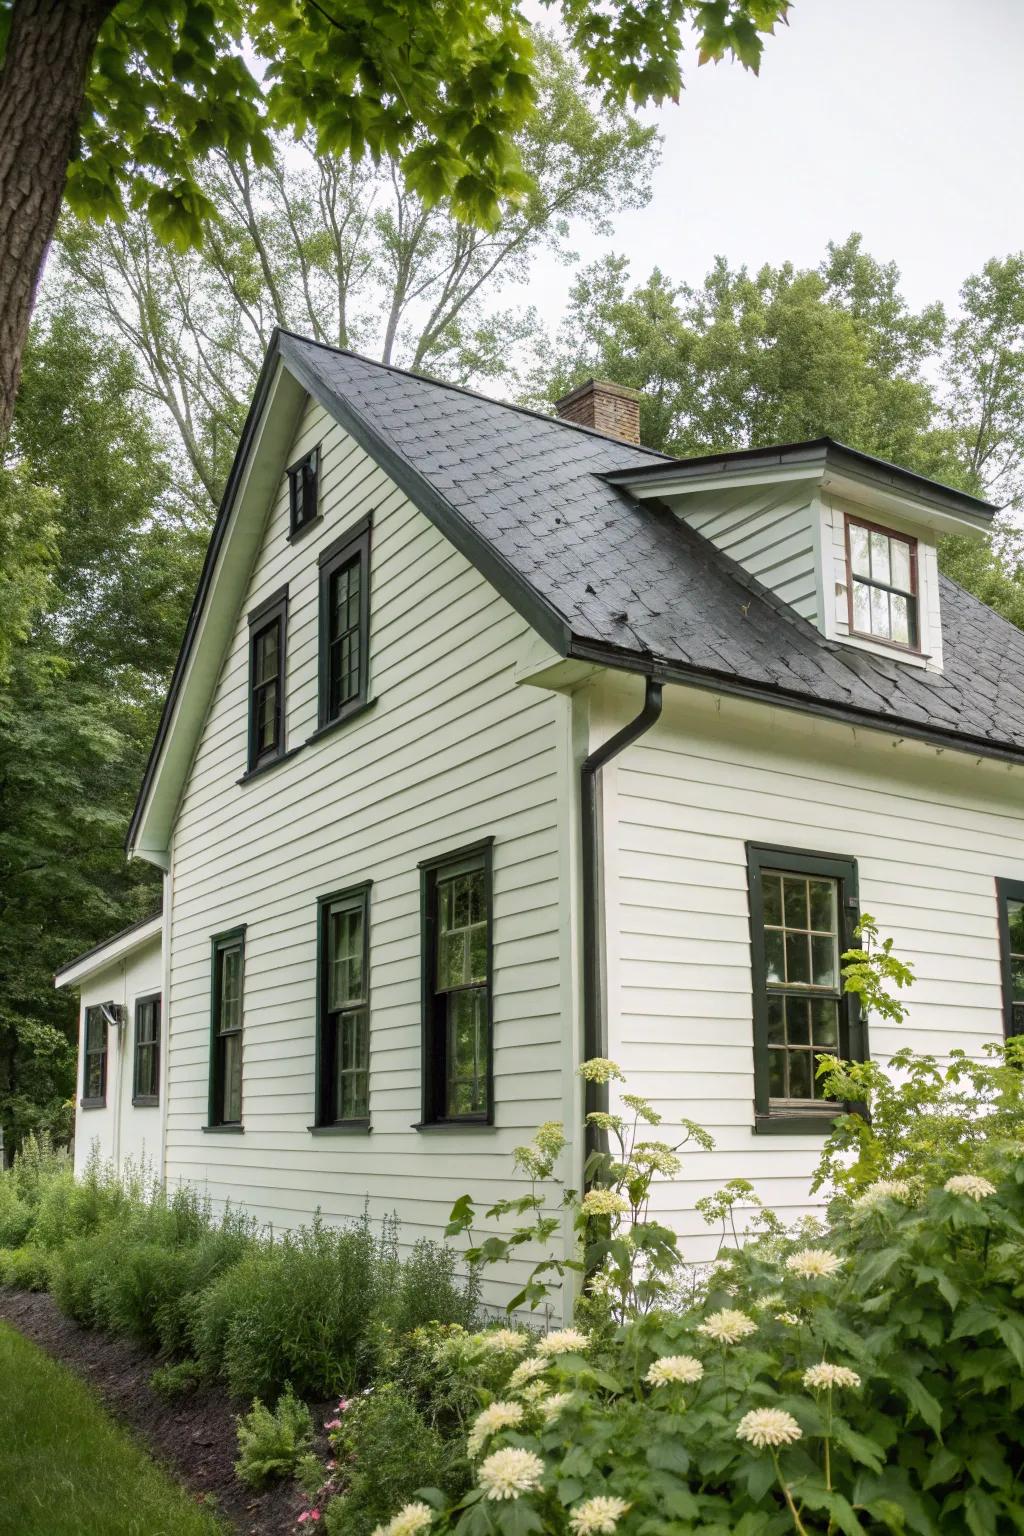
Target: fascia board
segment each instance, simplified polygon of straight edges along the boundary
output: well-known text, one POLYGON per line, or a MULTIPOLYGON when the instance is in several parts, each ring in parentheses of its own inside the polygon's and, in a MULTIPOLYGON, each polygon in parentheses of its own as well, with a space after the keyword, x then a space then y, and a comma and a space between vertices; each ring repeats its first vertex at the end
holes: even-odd
POLYGON ((162 939, 163 929, 163 915, 159 914, 147 922, 134 928, 89 952, 56 972, 54 979, 55 988, 60 989, 77 985, 158 939, 162 939))

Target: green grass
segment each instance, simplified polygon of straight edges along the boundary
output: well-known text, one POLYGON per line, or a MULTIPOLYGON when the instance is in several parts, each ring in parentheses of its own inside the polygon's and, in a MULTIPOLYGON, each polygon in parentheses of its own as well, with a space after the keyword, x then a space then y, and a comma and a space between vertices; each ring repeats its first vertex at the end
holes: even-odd
POLYGON ((0 1536, 160 1536, 222 1536, 223 1527, 179 1488, 107 1414, 83 1384, 16 1332, 0 1322, 0 1536))

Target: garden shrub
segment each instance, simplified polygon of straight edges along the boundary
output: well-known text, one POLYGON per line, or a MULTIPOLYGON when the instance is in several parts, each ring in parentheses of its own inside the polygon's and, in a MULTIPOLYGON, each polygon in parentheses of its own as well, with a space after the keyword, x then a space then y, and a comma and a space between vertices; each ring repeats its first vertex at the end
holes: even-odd
MULTIPOLYGON (((468 1484, 469 1468, 463 1445, 447 1441, 429 1424, 397 1383, 388 1383, 342 1405, 338 1427, 330 1436, 338 1468, 337 1485, 343 1490, 326 1505, 325 1528, 333 1536, 368 1536, 419 1489, 427 1485, 443 1491, 451 1498, 457 1498, 468 1484)), ((321 1505, 329 1488, 318 1497, 321 1505)))
POLYGON ((198 1389, 205 1379, 202 1369, 197 1360, 188 1359, 159 1367, 152 1372, 149 1379, 150 1386, 158 1396, 168 1400, 173 1400, 187 1395, 198 1389))
POLYGON ((191 1267, 189 1249, 165 1247, 156 1241, 121 1239, 119 1234, 116 1240, 96 1239, 102 1256, 93 1271, 93 1311, 98 1325, 116 1334, 125 1334, 153 1351, 161 1347, 164 1329, 160 1326, 169 1310, 176 1311, 187 1284, 191 1267))
POLYGON ((7 1249, 19 1248, 26 1240, 33 1224, 34 1213, 30 1205, 20 1197, 14 1180, 0 1173, 0 1248, 7 1249))
POLYGON ((292 1477, 309 1449, 313 1436, 313 1425, 309 1410, 288 1388, 279 1398, 273 1412, 258 1400, 254 1400, 250 1414, 237 1419, 239 1457, 235 1464, 235 1471, 241 1481, 252 1487, 259 1487, 271 1480, 292 1477))
POLYGON ((51 1267, 50 1256, 45 1251, 32 1243, 15 1249, 0 1249, 0 1288, 34 1291, 43 1291, 49 1289, 51 1267))

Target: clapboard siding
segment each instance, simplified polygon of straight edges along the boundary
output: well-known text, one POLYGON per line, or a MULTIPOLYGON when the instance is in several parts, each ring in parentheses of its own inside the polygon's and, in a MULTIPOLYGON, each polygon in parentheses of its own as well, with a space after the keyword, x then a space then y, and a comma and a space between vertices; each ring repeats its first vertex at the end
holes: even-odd
POLYGON ((133 1106, 134 1074, 135 1006, 138 999, 163 992, 163 976, 160 937, 153 938, 82 982, 80 996, 78 1074, 77 1098, 82 1097, 85 1062, 85 1009, 100 1003, 117 1003, 126 1009, 125 1029, 107 1028, 108 1049, 106 1098, 104 1107, 76 1109, 74 1160, 76 1174, 81 1174, 94 1152, 104 1162, 121 1164, 126 1160, 159 1174, 161 1159, 161 1112, 159 1106, 133 1106))
POLYGON ((806 488, 798 487, 747 487, 686 498, 678 505, 681 517, 812 623, 819 617, 819 563, 816 540, 816 512, 806 488))
MULTIPOLYGON (((862 904, 916 970, 908 1020, 901 1029, 871 1020, 871 1052, 881 1060, 902 1044, 943 1054, 959 1045, 974 1053, 1003 1033, 994 878, 1024 873, 1024 780, 1021 769, 754 705, 670 687, 661 722, 604 770, 610 1052, 628 1072, 630 1087, 651 1097, 665 1116, 668 1136, 684 1116, 704 1124, 717 1140, 714 1153, 685 1155, 684 1178, 659 1190, 658 1207, 682 1233, 689 1257, 707 1257, 717 1245, 694 1210, 695 1200, 731 1177, 748 1177, 783 1218, 794 1218, 809 1206, 808 1182, 821 1138, 754 1135, 750 947, 745 842, 749 840, 857 858, 862 904)), ((594 702, 594 741, 601 740, 637 710, 639 693, 605 687, 594 702)))
MULTIPOLYGON (((174 833, 167 1176, 202 1183, 215 1199, 232 1199, 278 1227, 307 1221, 318 1207, 332 1220, 397 1210, 406 1240, 440 1233, 454 1199, 469 1189, 485 1202, 517 1191, 509 1154, 542 1120, 565 1118, 569 1006, 563 932, 572 897, 562 812, 570 723, 569 701, 513 681, 517 653, 528 633, 524 622, 323 411, 310 403, 301 420, 288 461, 321 444, 321 524, 293 545, 289 543, 286 484, 280 488, 180 805, 174 833), (419 1133, 411 1127, 421 1117, 419 860, 489 835, 494 837, 495 1128, 419 1133), (372 508, 370 711, 261 776, 239 785, 246 763, 248 610, 288 582, 286 746, 303 744, 317 726, 318 553, 372 508), (371 1134, 313 1138, 315 1020, 316 900, 319 895, 370 878, 371 1030, 371 1134), (243 1136, 205 1134, 209 1056, 210 935, 246 922, 243 1136)), ((522 1267, 510 1266, 492 1295, 499 1300, 522 1276, 522 1267)))

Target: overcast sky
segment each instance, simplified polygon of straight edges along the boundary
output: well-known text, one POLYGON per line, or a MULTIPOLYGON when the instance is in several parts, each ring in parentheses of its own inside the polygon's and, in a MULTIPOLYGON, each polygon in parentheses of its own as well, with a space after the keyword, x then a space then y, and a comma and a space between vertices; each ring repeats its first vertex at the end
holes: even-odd
MULTIPOLYGON (((681 103, 652 113, 664 136, 663 160, 648 209, 622 215, 610 240, 585 236, 585 259, 609 249, 628 255, 637 280, 657 264, 674 280, 699 281, 716 253, 725 254, 733 265, 792 260, 799 265, 817 264, 827 241, 860 230, 871 253, 900 265, 908 298, 917 306, 936 298, 954 306, 961 281, 988 258, 1024 248, 1024 0, 795 0, 790 24, 767 41, 760 77, 726 64, 698 68, 691 56, 681 103)), ((563 311, 572 274, 554 263, 541 263, 528 294, 551 325, 563 311)))

